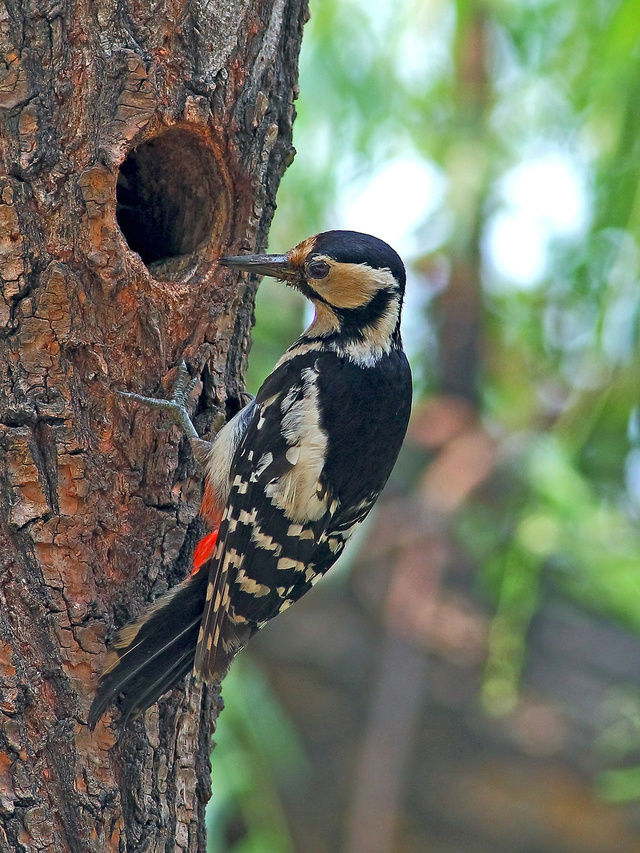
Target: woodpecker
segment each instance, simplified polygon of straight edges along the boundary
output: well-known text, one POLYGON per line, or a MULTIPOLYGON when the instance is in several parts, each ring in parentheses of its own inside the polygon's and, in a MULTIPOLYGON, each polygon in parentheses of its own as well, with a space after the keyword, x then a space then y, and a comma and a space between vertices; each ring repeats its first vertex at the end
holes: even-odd
POLYGON ((184 406, 191 386, 181 382, 173 401, 157 401, 134 394, 126 396, 172 409, 194 442, 203 461, 205 484, 202 513, 212 530, 195 548, 193 574, 152 605, 138 621, 121 628, 107 657, 87 722, 93 728, 110 703, 118 701, 123 721, 140 714, 190 671, 207 682, 220 682, 234 657, 260 628, 304 595, 338 559, 350 537, 370 512, 392 470, 406 432, 411 404, 411 372, 402 346, 400 323, 406 276, 401 258, 388 244, 370 235, 341 230, 322 233, 307 239, 284 255, 246 255, 220 258, 219 263, 233 270, 274 277, 297 289, 314 304, 315 317, 304 333, 283 355, 256 395, 208 444, 199 439, 184 406))

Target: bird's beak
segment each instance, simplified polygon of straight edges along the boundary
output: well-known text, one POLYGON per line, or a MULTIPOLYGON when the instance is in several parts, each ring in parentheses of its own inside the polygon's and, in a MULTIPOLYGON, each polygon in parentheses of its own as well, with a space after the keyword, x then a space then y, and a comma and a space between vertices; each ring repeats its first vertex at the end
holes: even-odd
POLYGON ((252 255, 230 256, 219 258, 219 263, 224 266, 258 275, 267 275, 285 281, 292 281, 298 274, 287 254, 281 255, 252 255))

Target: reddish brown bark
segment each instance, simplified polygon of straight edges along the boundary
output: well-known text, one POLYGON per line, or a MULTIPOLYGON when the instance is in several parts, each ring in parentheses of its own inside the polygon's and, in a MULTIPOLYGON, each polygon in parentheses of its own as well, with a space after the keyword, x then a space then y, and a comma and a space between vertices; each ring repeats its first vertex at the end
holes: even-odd
POLYGON ((306 6, 304 0, 106 2, 0 2, 0 849, 20 851, 205 851, 203 809, 209 793, 208 750, 220 698, 194 684, 176 690, 120 735, 114 714, 91 734, 84 723, 109 633, 186 572, 198 528, 200 481, 187 443, 156 414, 141 410, 114 393, 118 389, 164 394, 181 357, 201 379, 195 403, 200 432, 238 407, 254 295, 214 263, 220 252, 264 247, 278 182, 292 155, 291 134, 297 58, 306 6))

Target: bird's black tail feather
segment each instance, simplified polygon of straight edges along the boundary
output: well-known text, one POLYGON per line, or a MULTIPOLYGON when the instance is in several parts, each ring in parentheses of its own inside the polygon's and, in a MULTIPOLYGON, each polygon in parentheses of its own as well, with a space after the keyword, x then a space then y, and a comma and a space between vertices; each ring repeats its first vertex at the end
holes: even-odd
POLYGON ((209 567, 203 567, 200 571, 177 586, 157 602, 135 623, 126 626, 119 631, 107 656, 96 694, 88 716, 88 724, 92 730, 109 705, 118 699, 123 722, 142 713, 177 682, 188 674, 193 666, 200 624, 205 604, 209 567))

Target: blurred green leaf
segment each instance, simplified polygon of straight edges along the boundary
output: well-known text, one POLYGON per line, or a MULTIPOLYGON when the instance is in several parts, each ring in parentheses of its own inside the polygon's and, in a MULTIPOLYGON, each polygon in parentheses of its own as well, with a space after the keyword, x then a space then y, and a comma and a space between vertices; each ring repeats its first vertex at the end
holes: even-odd
MULTIPOLYGON (((410 348, 424 393, 437 393, 438 357, 444 359, 440 307, 432 297, 447 286, 447 270, 465 268, 477 292, 463 292, 446 304, 453 313, 480 300, 479 393, 482 418, 500 447, 500 462, 490 488, 470 501, 455 520, 459 544, 477 568, 478 589, 494 611, 482 701, 493 714, 513 709, 527 658, 529 625, 548 595, 558 595, 640 633, 640 429, 635 426, 640 394, 640 4, 635 0, 389 0, 373 5, 360 0, 315 0, 305 35, 300 70, 300 95, 294 141, 299 153, 282 181, 269 247, 282 252, 314 232, 345 225, 345 200, 369 184, 395 159, 416 155, 442 177, 446 189, 406 237, 412 319, 410 348), (550 179, 543 186, 521 178, 551 160, 564 166, 575 187, 574 209, 561 218, 563 198, 550 179), (499 254, 511 254, 510 270, 499 254)), ((242 850, 290 850, 274 781, 279 760, 289 754, 288 733, 271 753, 263 744, 269 733, 257 728, 263 713, 241 713, 243 687, 227 679, 219 747, 214 756, 216 810, 241 815, 246 829, 242 850)), ((254 391, 304 325, 305 308, 296 294, 280 285, 262 282, 248 383, 254 391)), ((638 797, 638 769, 603 773, 598 787, 605 799, 620 802, 638 797)), ((402 185, 378 201, 381 208, 413 203, 415 187, 402 185)))
POLYGON ((262 853, 291 853, 294 849, 280 801, 277 784, 278 778, 300 774, 304 768, 304 756, 297 735, 258 668, 244 655, 236 661, 224 683, 225 708, 219 719, 212 762, 212 796, 207 813, 208 843, 211 853, 244 853, 258 850, 262 853), (239 823, 241 838, 231 845, 225 836, 228 826, 239 823))

